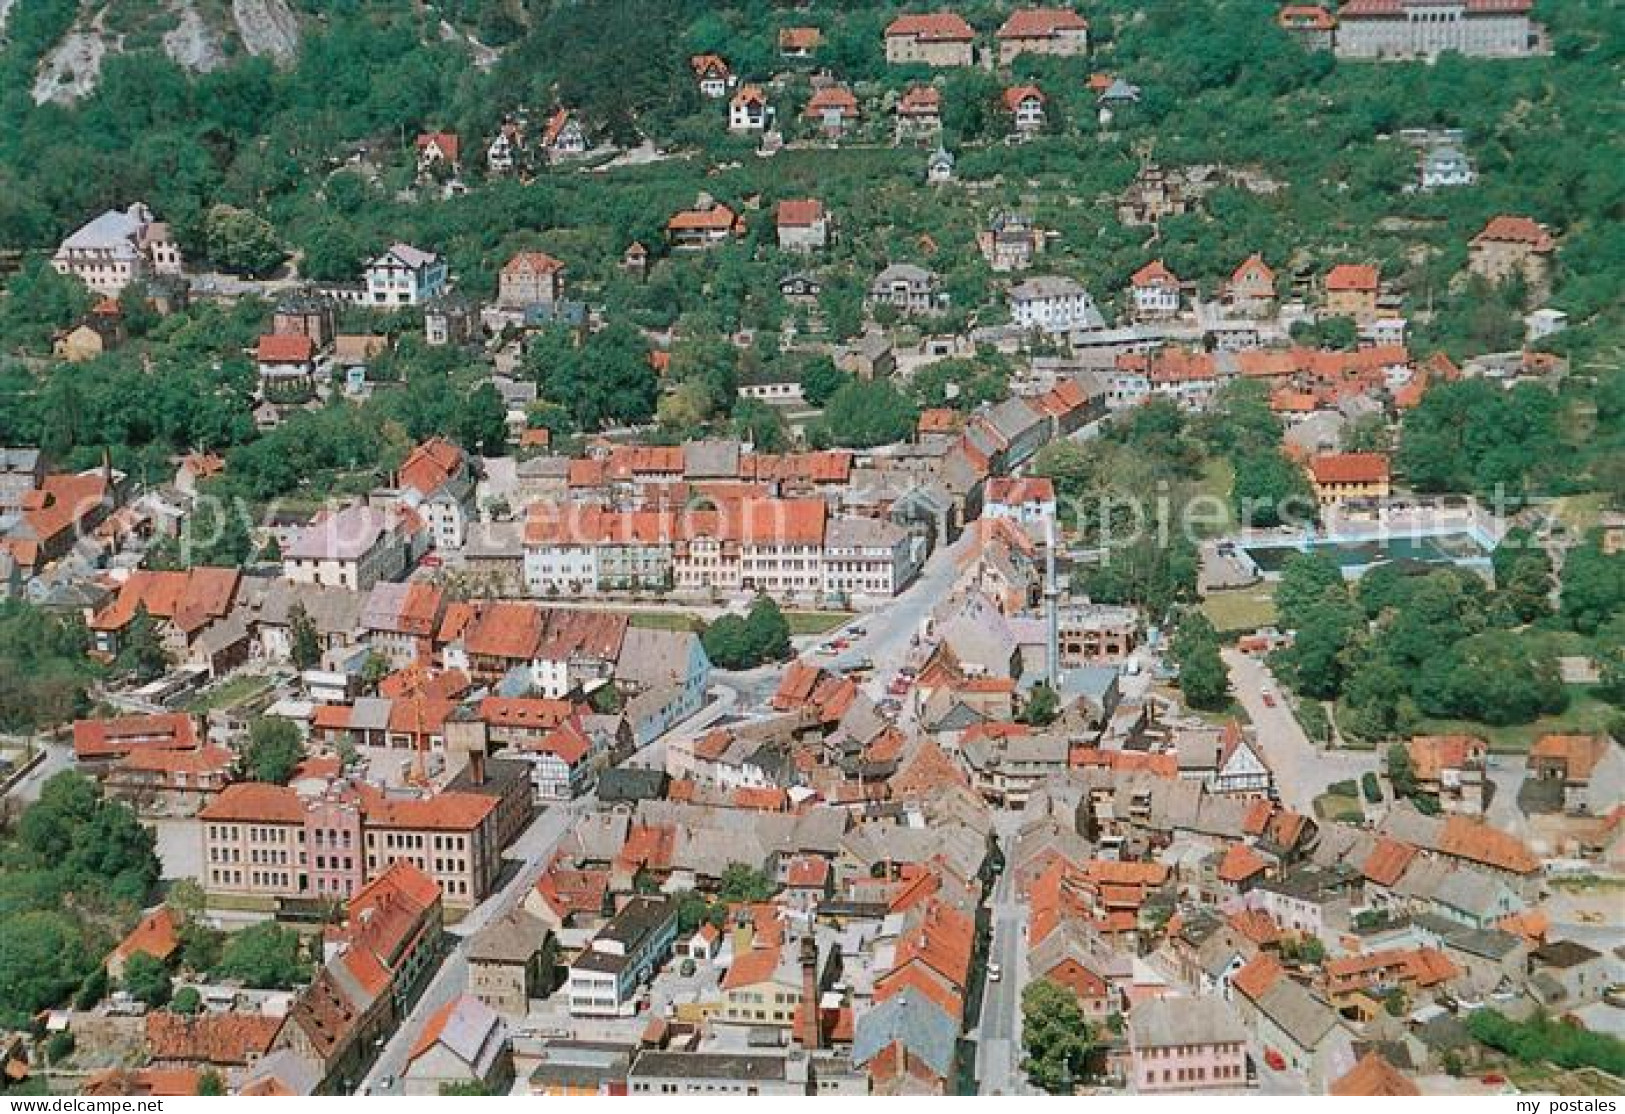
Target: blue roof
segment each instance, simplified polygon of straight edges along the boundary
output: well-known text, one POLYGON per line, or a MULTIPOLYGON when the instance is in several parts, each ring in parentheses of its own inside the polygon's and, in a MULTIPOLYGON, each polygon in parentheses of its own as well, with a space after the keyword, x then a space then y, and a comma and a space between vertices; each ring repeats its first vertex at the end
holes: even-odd
POLYGON ((952 1074, 959 1034, 958 1022, 939 1006, 922 995, 903 992, 879 1004, 858 1018, 851 1056, 854 1065, 862 1066, 894 1044, 902 1044, 910 1054, 927 1064, 938 1077, 947 1078, 952 1074))

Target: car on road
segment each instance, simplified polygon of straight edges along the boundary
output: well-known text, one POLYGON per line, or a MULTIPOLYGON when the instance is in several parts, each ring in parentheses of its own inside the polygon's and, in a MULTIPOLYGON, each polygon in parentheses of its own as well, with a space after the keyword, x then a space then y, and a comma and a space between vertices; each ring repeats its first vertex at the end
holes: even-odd
POLYGON ((825 644, 818 647, 816 653, 821 656, 837 656, 840 652, 839 648, 832 644, 825 644))
POLYGON ((1002 969, 1000 965, 996 963, 989 963, 987 967, 987 973, 989 981, 996 982, 1002 980, 1002 969))
POLYGON ((1266 691, 1261 694, 1262 701, 1266 707, 1273 708, 1277 706, 1277 700, 1273 693, 1266 691))

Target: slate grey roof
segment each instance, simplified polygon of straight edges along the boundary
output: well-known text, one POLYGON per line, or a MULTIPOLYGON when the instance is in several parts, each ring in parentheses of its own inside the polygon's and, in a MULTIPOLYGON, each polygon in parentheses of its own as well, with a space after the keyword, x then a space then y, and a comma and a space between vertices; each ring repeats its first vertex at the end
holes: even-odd
POLYGON ((1302 1048, 1309 1050, 1317 1049, 1322 1041, 1338 1024, 1338 1017, 1328 1006, 1291 978, 1283 976, 1276 979, 1274 983, 1255 1004, 1280 1029, 1302 1048))
POLYGON ((505 916, 488 924, 469 939, 468 958, 471 962, 526 964, 541 949, 549 933, 548 928, 537 918, 519 906, 505 916))
POLYGON ((685 477, 690 480, 705 479, 729 479, 738 477, 741 448, 740 442, 732 440, 689 441, 683 445, 685 477))
POLYGON ((617 679, 644 689, 680 684, 687 678, 686 670, 699 637, 691 631, 671 631, 628 626, 614 672, 617 679))
POLYGON ((955 1060, 959 1033, 956 1021, 933 1002, 921 994, 903 991, 858 1016, 851 1061, 861 1067, 893 1045, 900 1044, 913 1056, 924 1062, 937 1077, 945 1079, 951 1075, 955 1060))
POLYGON ((1195 998, 1157 998, 1143 1001, 1134 1007, 1129 1016, 1130 1044, 1136 1048, 1153 1048, 1221 1043, 1244 1043, 1248 1037, 1239 1019, 1225 1001, 1211 997, 1195 998))

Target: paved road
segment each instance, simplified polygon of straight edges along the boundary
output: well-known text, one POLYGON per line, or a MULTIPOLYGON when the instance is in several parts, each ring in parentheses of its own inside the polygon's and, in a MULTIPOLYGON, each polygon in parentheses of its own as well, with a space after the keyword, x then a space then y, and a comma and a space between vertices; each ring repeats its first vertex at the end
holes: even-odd
POLYGON ((6 796, 25 803, 31 803, 38 799, 44 783, 57 773, 73 766, 73 752, 70 745, 39 740, 39 744, 45 748, 46 756, 36 767, 23 777, 7 792, 6 796))
POLYGON ((1014 890, 1014 873, 1008 870, 1001 874, 992 894, 992 939, 988 959, 1001 967, 1001 979, 985 981, 978 1027, 977 1071, 978 1093, 1007 1095, 1031 1093, 1020 1067, 1021 1055, 1020 994, 1027 981, 1025 937, 1026 933, 1025 910, 1014 890))
POLYGON ((1228 647, 1221 653, 1228 668, 1232 691, 1254 725, 1263 754, 1273 770, 1282 803, 1299 812, 1313 817, 1312 803, 1330 784, 1359 777, 1365 772, 1379 768, 1375 752, 1360 751, 1320 750, 1310 741, 1287 706, 1274 679, 1260 660, 1228 647), (1276 693, 1274 708, 1266 705, 1262 695, 1265 690, 1276 693))
MULTIPOLYGON (((468 984, 467 943, 470 936, 519 905, 533 887, 564 836, 576 822, 596 808, 598 801, 595 791, 567 804, 554 806, 541 813, 505 853, 504 859, 519 861, 520 867, 508 883, 449 930, 452 939, 449 952, 405 1021, 385 1044, 359 1090, 374 1094, 401 1094, 400 1076, 409 1054, 430 1015, 465 991, 468 984), (381 1085, 385 1077, 391 1081, 388 1087, 381 1085)), ((627 764, 664 768, 666 736, 660 737, 629 758, 627 764)), ((698 721, 714 710, 715 702, 691 718, 698 721)), ((674 730, 688 730, 686 722, 674 730)))

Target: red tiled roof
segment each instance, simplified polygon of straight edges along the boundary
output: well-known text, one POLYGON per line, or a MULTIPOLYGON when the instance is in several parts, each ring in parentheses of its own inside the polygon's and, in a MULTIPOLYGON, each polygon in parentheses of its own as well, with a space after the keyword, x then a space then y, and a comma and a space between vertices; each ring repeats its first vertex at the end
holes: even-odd
POLYGON ((1159 258, 1146 264, 1133 274, 1131 284, 1135 287, 1178 287, 1178 280, 1159 258))
POLYGON ((726 79, 731 72, 727 62, 719 55, 711 53, 693 55, 690 59, 690 65, 696 77, 703 78, 710 76, 719 76, 726 79))
POLYGON ((811 119, 819 118, 832 111, 837 112, 844 117, 856 117, 858 113, 858 103, 852 91, 843 85, 829 85, 815 91, 809 100, 804 111, 804 116, 811 119))
POLYGON ((1232 883, 1244 881, 1261 873, 1268 867, 1266 861, 1246 844, 1236 843, 1229 846, 1217 870, 1217 876, 1221 881, 1232 883))
POLYGON ((502 275, 533 274, 552 274, 564 269, 564 263, 547 253, 539 251, 525 251, 516 253, 502 268, 502 275))
POLYGON ((1003 94, 1003 103, 1007 111, 1016 111, 1022 103, 1030 99, 1035 99, 1042 105, 1048 99, 1038 86, 1030 84, 1008 87, 1003 94))
POLYGON ((1056 497, 1053 483, 1049 478, 1007 477, 996 477, 987 481, 985 499, 989 504, 1017 505, 1033 502, 1053 502, 1056 497))
POLYGON ((940 112, 942 100, 940 91, 933 86, 923 85, 916 85, 910 87, 899 100, 897 108, 898 113, 905 116, 914 115, 933 115, 940 112))
POLYGON ((204 1063, 226 1067, 245 1066, 268 1052, 283 1022, 284 1018, 240 1013, 210 1014, 188 1017, 166 1011, 156 1011, 145 1016, 145 1035, 149 1053, 154 1061, 204 1063))
POLYGON ((721 984, 723 990, 733 990, 757 985, 771 980, 781 961, 781 949, 775 946, 752 949, 735 958, 721 984))
POLYGON ((1421 1095, 1419 1087, 1375 1051, 1370 1051, 1345 1074, 1329 1084, 1328 1093, 1336 1097, 1415 1097, 1421 1095))
POLYGON ((426 797, 394 798, 367 787, 362 790, 362 799, 367 825, 385 828, 466 832, 476 830, 497 807, 498 798, 483 793, 445 792, 426 797))
POLYGON ((1615 745, 1604 735, 1543 735, 1529 753, 1530 764, 1538 760, 1564 763, 1567 779, 1574 781, 1588 780, 1597 766, 1615 745))
POLYGON ((1273 956, 1266 954, 1259 954, 1238 971, 1231 979, 1231 985, 1249 999, 1256 1001, 1272 987, 1285 973, 1281 965, 1273 956))
POLYGON ((1521 875, 1532 874, 1540 869, 1540 861, 1523 842, 1509 833, 1464 816, 1452 815, 1447 818, 1439 836, 1437 849, 1441 853, 1521 875))
POLYGON ((1535 252, 1549 252, 1554 248, 1554 242, 1550 234, 1535 221, 1529 217, 1500 215, 1491 219, 1486 226, 1473 240, 1473 244, 1496 242, 1520 243, 1528 245, 1535 252))
POLYGON ((1282 8, 1277 17, 1279 25, 1288 29, 1301 30, 1329 31, 1335 28, 1336 20, 1326 9, 1317 5, 1305 5, 1293 4, 1282 8))
POLYGON ((687 209, 674 214, 667 223, 668 230, 676 231, 716 231, 736 233, 744 227, 738 215, 728 206, 718 203, 704 209, 687 209))
POLYGON ((216 797, 199 811, 198 818, 204 821, 230 821, 258 823, 300 824, 304 819, 304 809, 295 791, 289 787, 255 782, 243 782, 228 786, 216 797))
POLYGON ((195 723, 191 716, 179 712, 149 715, 134 715, 110 719, 76 721, 73 726, 75 756, 80 760, 117 757, 144 750, 194 750, 200 745, 195 723))
POLYGON ((777 223, 779 227, 810 227, 824 219, 824 209, 821 201, 815 199, 783 200, 779 205, 777 215, 777 223))
POLYGON ((259 337, 257 352, 257 360, 262 363, 308 363, 313 359, 314 345, 311 337, 295 334, 271 334, 259 337))
POLYGON ((885 37, 909 37, 925 41, 949 42, 970 41, 974 39, 975 31, 959 14, 948 12, 906 14, 898 17, 885 29, 885 37))
POLYGON ((181 926, 180 917, 167 906, 163 906, 143 916, 136 926, 113 950, 112 954, 122 959, 126 959, 139 952, 161 961, 167 961, 179 947, 180 943, 178 934, 181 926))
POLYGON ((1318 484, 1345 483, 1378 483, 1387 481, 1389 477, 1389 464, 1387 456, 1381 453, 1341 453, 1317 456, 1311 461, 1310 468, 1314 481, 1318 484))
POLYGON ((778 37, 779 50, 784 51, 808 51, 816 49, 822 43, 822 30, 816 27, 789 27, 780 30, 778 37))
POLYGON ((426 497, 435 493, 464 467, 465 457, 461 448, 438 436, 416 446, 399 469, 397 483, 400 488, 413 490, 426 497))
POLYGON ((1333 267, 1326 277, 1325 286, 1328 291, 1374 292, 1378 289, 1379 277, 1377 268, 1373 265, 1344 263, 1333 267))
POLYGON ((1392 886, 1399 880, 1418 852, 1414 846, 1380 836, 1362 866, 1362 872, 1368 880, 1382 886, 1392 886))
POLYGON ((1062 9, 1041 9, 1019 9, 1011 14, 994 36, 999 40, 1049 38, 1065 31, 1086 31, 1089 26, 1088 21, 1073 11, 1062 9))
POLYGON ((447 132, 420 133, 416 139, 416 147, 420 152, 428 148, 431 144, 438 148, 443 156, 450 162, 455 163, 459 160, 460 140, 456 134, 447 132))

